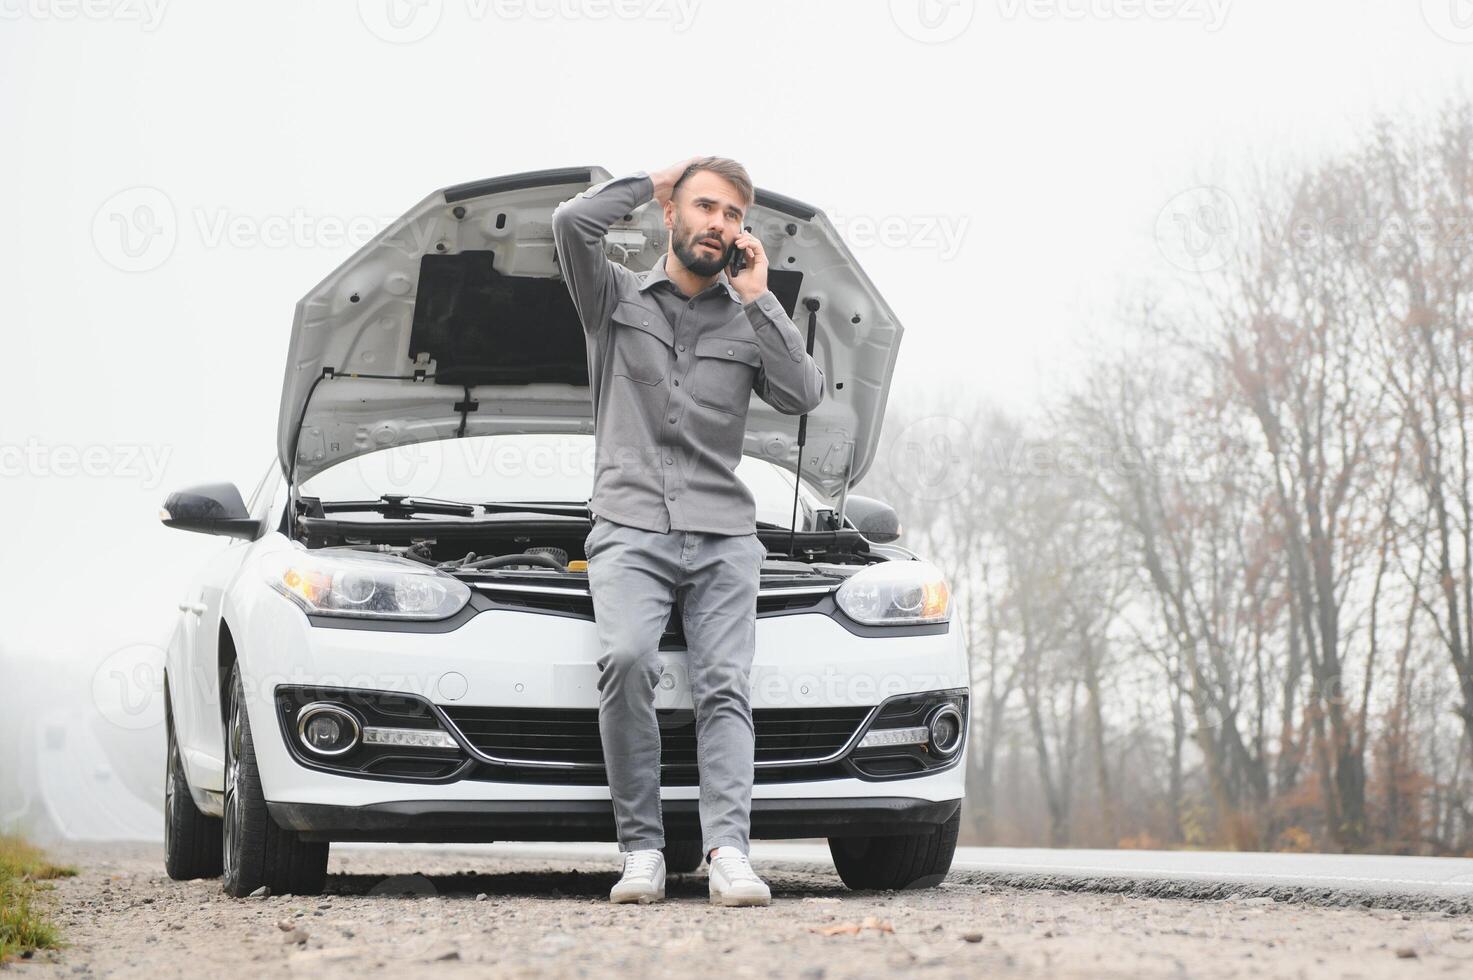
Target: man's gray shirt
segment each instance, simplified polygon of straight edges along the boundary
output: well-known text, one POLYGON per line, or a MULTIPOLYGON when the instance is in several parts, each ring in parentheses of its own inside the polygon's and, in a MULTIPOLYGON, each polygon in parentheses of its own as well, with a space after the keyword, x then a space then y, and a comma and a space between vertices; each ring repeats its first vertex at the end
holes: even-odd
POLYGON ((796 415, 813 410, 823 398, 824 375, 805 348, 803 337, 770 289, 744 306, 725 274, 694 298, 683 295, 665 273, 665 255, 645 274, 636 273, 606 258, 602 238, 612 224, 653 198, 653 181, 643 170, 594 186, 558 206, 551 219, 559 264, 587 336, 590 387, 593 401, 596 459, 591 511, 612 521, 653 531, 684 530, 723 534, 749 534, 755 531, 755 504, 749 488, 734 474, 742 453, 747 413, 752 392, 782 413, 796 415))

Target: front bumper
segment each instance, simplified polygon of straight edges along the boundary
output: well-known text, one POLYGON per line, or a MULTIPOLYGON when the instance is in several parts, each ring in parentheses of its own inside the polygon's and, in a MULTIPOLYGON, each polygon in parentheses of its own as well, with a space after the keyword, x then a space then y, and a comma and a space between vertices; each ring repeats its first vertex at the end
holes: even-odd
MULTIPOLYGON (((270 814, 278 824, 311 840, 416 843, 487 843, 495 841, 615 841, 612 805, 608 800, 515 800, 489 801, 409 800, 353 807, 324 804, 268 803, 270 814)), ((765 839, 889 835, 930 830, 950 819, 960 807, 961 800, 932 801, 905 797, 859 797, 815 800, 781 799, 753 799, 751 810, 751 837, 765 839)), ((662 805, 664 828, 668 839, 701 839, 697 799, 665 800, 662 805)))
MULTIPOLYGON (((523 771, 505 771, 478 759, 479 770, 429 785, 384 772, 377 778, 331 772, 307 764, 283 733, 276 692, 283 686, 315 686, 401 692, 427 701, 443 712, 498 706, 525 712, 588 711, 596 707, 599 649, 592 621, 547 612, 500 610, 483 612, 451 632, 421 634, 372 629, 325 629, 313 626, 294 604, 265 588, 253 604, 240 610, 243 635, 237 638, 259 770, 267 801, 358 812, 372 807, 443 803, 451 810, 478 805, 608 805, 609 789, 597 778, 533 780, 523 771)), ((940 633, 857 636, 827 615, 801 610, 773 618, 759 617, 750 702, 754 710, 875 706, 896 695, 963 688, 969 684, 964 641, 959 622, 940 633)), ((784 806, 826 808, 828 800, 902 798, 921 803, 954 802, 964 795, 965 760, 940 771, 870 780, 839 772, 775 783, 759 779, 753 789, 754 812, 762 799, 784 806)), ((685 649, 660 649, 664 673, 654 699, 660 712, 691 709, 685 649)), ((694 805, 700 790, 687 779, 661 786, 666 806, 694 805)), ((589 831, 590 839, 602 839, 612 828, 612 818, 589 831)), ((570 839, 567 828, 556 839, 570 839)))

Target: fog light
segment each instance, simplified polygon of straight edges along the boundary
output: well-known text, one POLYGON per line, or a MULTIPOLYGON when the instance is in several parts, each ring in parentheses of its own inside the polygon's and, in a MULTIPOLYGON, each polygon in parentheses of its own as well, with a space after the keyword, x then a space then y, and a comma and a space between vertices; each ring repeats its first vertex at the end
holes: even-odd
POLYGON ((361 732, 359 723, 352 713, 337 705, 325 702, 318 702, 305 706, 298 714, 297 727, 299 738, 304 747, 315 755, 328 757, 341 755, 351 750, 358 744, 361 732))
POLYGON ((963 727, 963 721, 960 711, 955 705, 945 704, 933 711, 928 721, 929 738, 932 751, 941 756, 950 756, 960 747, 963 727))

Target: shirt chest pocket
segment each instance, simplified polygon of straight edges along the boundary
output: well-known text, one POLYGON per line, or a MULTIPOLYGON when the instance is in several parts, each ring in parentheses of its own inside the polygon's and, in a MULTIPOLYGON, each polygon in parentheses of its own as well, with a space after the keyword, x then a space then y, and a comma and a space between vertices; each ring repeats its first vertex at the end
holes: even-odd
POLYGON ((750 341, 714 336, 699 339, 694 350, 695 360, 690 372, 690 397, 699 405, 733 415, 744 415, 748 409, 757 371, 762 362, 756 343, 750 341))
POLYGON ((659 314, 628 301, 620 301, 610 319, 614 325, 611 356, 613 374, 645 385, 659 385, 668 375, 674 347, 673 331, 659 314))

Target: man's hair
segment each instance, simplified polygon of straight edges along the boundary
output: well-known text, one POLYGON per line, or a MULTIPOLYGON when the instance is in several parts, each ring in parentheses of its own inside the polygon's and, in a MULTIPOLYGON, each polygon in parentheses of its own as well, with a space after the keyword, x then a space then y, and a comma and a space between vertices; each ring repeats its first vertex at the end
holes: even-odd
POLYGON ((745 167, 737 161, 727 158, 711 156, 705 156, 697 159, 689 165, 672 189, 672 193, 681 186, 689 176, 698 171, 709 171, 725 179, 734 185, 742 196, 748 209, 754 202, 755 196, 753 183, 745 167))

